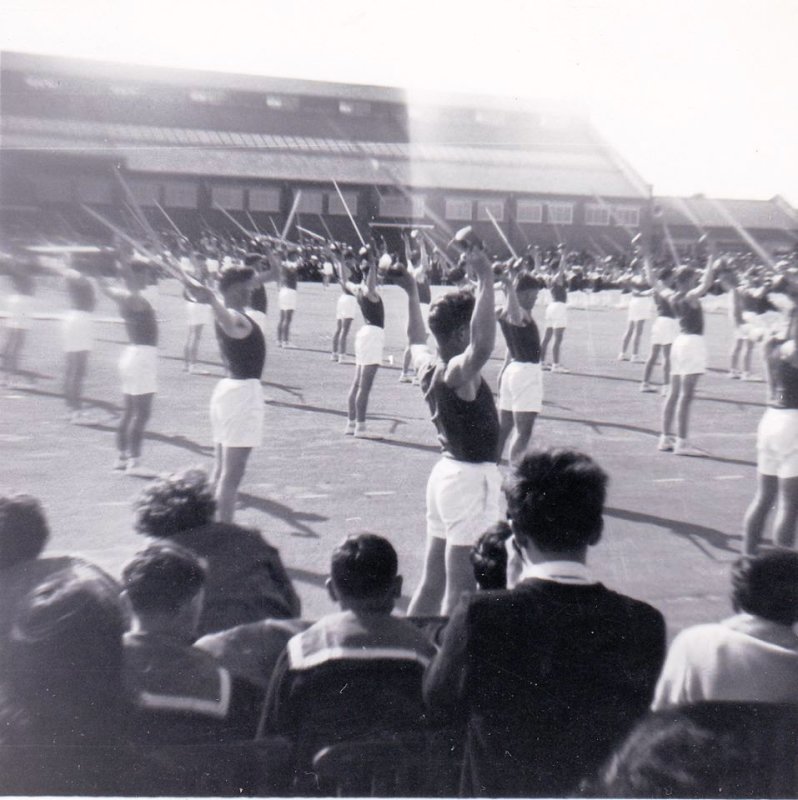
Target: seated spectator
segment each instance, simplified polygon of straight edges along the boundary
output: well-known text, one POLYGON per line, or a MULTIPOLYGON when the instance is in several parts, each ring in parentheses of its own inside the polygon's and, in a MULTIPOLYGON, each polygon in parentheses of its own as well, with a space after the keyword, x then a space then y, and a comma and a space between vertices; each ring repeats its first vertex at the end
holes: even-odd
POLYGON ((206 562, 205 606, 198 627, 198 635, 224 630, 242 624, 269 618, 291 618, 300 616, 300 602, 283 565, 277 550, 265 541, 258 531, 233 524, 213 521, 216 504, 205 473, 194 468, 157 481, 146 488, 136 503, 136 527, 139 532, 157 538, 165 538, 192 551, 206 562))
POLYGON ((479 589, 486 590, 506 589, 508 580, 508 560, 507 543, 512 534, 512 530, 506 522, 499 522, 481 535, 471 552, 471 559, 474 570, 474 576, 479 589))
POLYGON ((798 620, 798 552, 786 550, 773 550, 755 557, 743 557, 734 564, 732 571, 732 605, 737 614, 720 623, 693 626, 679 633, 672 643, 655 694, 653 708, 660 709, 703 701, 742 701, 798 704, 798 637, 793 627, 798 620))
POLYGON ((52 574, 20 601, 7 646, 7 668, 0 694, 0 795, 97 795, 173 794, 181 789, 143 755, 134 751, 126 735, 126 721, 132 708, 124 690, 122 637, 125 625, 118 585, 102 572, 88 565, 77 565, 52 574))
POLYGON ((746 703, 700 703, 692 706, 651 713, 640 721, 600 773, 599 778, 583 789, 582 796, 618 798, 764 798, 795 797, 798 792, 798 767, 795 738, 798 727, 798 711, 794 707, 775 705, 765 706, 746 703))
POLYGON ((36 498, 25 494, 0 495, 0 661, 6 649, 4 642, 17 612, 18 605, 30 591, 50 575, 67 567, 86 563, 70 557, 56 557, 42 558, 41 554, 50 536, 49 528, 44 511, 36 498))
POLYGON ((419 727, 425 718, 421 690, 423 673, 434 653, 433 645, 413 623, 392 615, 396 599, 401 595, 402 579, 397 573, 397 555, 391 544, 379 535, 363 534, 346 538, 334 551, 327 586, 331 597, 342 609, 326 616, 290 640, 278 664, 267 697, 260 733, 286 734, 297 742, 296 763, 300 778, 316 751, 328 744, 365 735, 419 727))
POLYGON ((237 626, 227 630, 205 635, 195 642, 194 646, 210 654, 235 677, 243 679, 258 687, 265 693, 268 688, 276 664, 290 638, 309 627, 309 622, 297 619, 269 619, 237 626))
POLYGON ((514 546, 522 563, 521 579, 512 590, 484 591, 462 598, 445 631, 442 646, 426 675, 424 693, 431 710, 449 718, 463 718, 468 727, 461 787, 462 796, 558 796, 573 791, 605 758, 649 705, 665 651, 665 625, 661 614, 646 604, 609 590, 593 578, 586 564, 588 548, 601 540, 607 474, 586 455, 566 449, 528 454, 512 473, 505 488, 514 546))
POLYGON ((124 636, 125 664, 125 682, 136 706, 138 728, 150 743, 220 742, 240 736, 252 736, 255 720, 250 718, 248 730, 245 710, 241 708, 243 690, 235 686, 229 672, 207 653, 192 646, 202 609, 205 572, 198 559, 189 551, 168 544, 156 544, 136 555, 123 569, 124 592, 130 604, 133 617, 132 629, 124 636))

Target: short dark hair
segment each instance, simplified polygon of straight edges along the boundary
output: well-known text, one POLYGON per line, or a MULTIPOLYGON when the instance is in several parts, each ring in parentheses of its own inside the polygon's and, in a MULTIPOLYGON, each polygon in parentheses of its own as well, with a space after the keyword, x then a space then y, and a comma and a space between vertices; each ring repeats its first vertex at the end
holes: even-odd
POLYGON ((206 473, 199 469, 188 469, 160 479, 146 487, 134 503, 135 527, 139 533, 156 537, 167 537, 185 530, 201 527, 211 521, 216 509, 216 503, 206 473))
POLYGON ((37 558, 50 536, 48 524, 41 504, 34 496, 19 493, 0 497, 0 569, 12 566, 17 563, 37 558))
POLYGON ((134 612, 174 613, 197 594, 204 585, 206 576, 205 570, 197 557, 186 549, 168 544, 158 543, 152 545, 134 556, 123 569, 123 585, 130 599, 134 612))
POLYGON ((430 330, 439 341, 448 341, 460 328, 469 325, 474 308, 475 300, 473 293, 467 289, 462 289, 457 291, 448 292, 437 299, 432 303, 429 313, 429 324, 430 330))
POLYGON ((388 591, 397 575, 398 561, 396 551, 389 541, 383 537, 373 534, 361 534, 348 537, 334 550, 331 561, 331 578, 336 589, 343 595, 353 598, 366 598, 375 597, 388 591))
POLYGON ((516 287, 516 292, 522 292, 532 290, 540 290, 545 285, 543 281, 535 276, 528 273, 522 273, 518 279, 516 287))
POLYGON ((505 483, 508 511, 515 532, 529 537, 545 550, 567 550, 582 547, 595 542, 603 529, 603 511, 609 475, 587 455, 576 450, 563 448, 530 453, 515 467, 505 483))
POLYGON ((696 277, 697 273, 695 269, 691 266, 683 265, 674 270, 674 279, 678 287, 679 286, 683 286, 687 284, 696 277))
POLYGON ((508 559, 506 543, 512 534, 512 530, 506 522, 500 521, 488 529, 481 535, 471 551, 471 560, 476 581, 480 588, 484 590, 505 589, 507 585, 507 565, 508 559))
POLYGON ((798 552, 782 549, 774 549, 753 557, 742 557, 735 562, 732 568, 732 601, 735 608, 783 625, 793 625, 798 619, 798 552))
POLYGON ((237 283, 249 282, 255 276, 255 271, 250 267, 231 266, 222 271, 218 279, 218 287, 219 291, 224 292, 231 286, 237 283))

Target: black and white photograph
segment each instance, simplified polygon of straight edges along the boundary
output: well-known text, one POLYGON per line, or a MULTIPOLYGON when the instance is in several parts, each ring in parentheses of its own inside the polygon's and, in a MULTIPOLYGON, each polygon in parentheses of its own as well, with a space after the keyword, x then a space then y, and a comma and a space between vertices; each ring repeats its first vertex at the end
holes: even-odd
POLYGON ((0 0, 0 796, 798 798, 798 0, 537 0, 368 2, 364 0, 0 0))

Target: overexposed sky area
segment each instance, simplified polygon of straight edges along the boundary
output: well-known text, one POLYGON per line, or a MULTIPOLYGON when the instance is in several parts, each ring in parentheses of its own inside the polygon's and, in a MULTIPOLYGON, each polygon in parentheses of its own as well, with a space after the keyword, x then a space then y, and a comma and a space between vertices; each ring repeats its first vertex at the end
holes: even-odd
POLYGON ((279 0, 157 0, 0 0, 0 49, 77 56, 123 62, 270 75, 575 101, 586 107, 596 125, 660 195, 705 193, 720 197, 768 198, 778 193, 798 205, 798 90, 798 0, 492 0, 480 4, 469 0, 279 0))

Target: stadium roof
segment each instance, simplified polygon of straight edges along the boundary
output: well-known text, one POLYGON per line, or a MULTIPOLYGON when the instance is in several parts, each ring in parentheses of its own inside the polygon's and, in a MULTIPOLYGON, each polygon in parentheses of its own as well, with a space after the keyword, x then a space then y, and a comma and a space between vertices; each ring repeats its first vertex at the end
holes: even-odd
POLYGON ((798 214, 782 197, 775 197, 770 200, 716 199, 699 195, 687 198, 673 197, 658 197, 656 202, 662 211, 662 219, 669 225, 675 226, 679 225, 704 228, 729 227, 735 221, 745 229, 798 230, 798 214))

